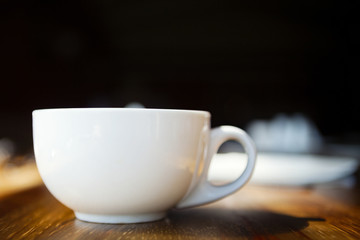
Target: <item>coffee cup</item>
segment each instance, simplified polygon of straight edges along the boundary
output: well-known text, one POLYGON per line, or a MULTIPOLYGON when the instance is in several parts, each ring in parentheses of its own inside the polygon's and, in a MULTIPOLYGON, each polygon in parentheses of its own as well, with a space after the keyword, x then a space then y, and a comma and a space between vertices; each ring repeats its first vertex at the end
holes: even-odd
POLYGON ((154 221, 164 218, 169 209, 194 207, 215 201, 233 193, 242 187, 250 178, 255 165, 256 150, 252 140, 243 130, 232 126, 223 126, 210 129, 210 113, 205 111, 154 109, 101 108, 36 109, 33 113, 33 132, 34 150, 37 167, 45 185, 53 196, 66 206, 73 210, 78 219, 91 222, 106 223, 132 223, 154 221), (216 186, 208 181, 207 176, 212 158, 222 144, 229 140, 234 140, 242 144, 248 156, 247 166, 239 178, 228 184, 216 186))

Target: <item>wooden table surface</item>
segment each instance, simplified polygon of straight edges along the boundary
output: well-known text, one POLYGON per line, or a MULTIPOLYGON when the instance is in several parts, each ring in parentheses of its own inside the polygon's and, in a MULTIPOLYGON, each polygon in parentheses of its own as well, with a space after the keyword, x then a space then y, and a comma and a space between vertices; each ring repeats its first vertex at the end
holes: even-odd
POLYGON ((54 199, 44 186, 36 187, 13 194, 0 197, 0 239, 360 239, 360 195, 358 190, 353 190, 337 188, 314 188, 310 189, 296 188, 262 187, 248 185, 236 193, 218 202, 201 207, 184 210, 174 210, 170 211, 167 218, 158 222, 135 224, 98 224, 85 222, 75 219, 73 212, 54 199))

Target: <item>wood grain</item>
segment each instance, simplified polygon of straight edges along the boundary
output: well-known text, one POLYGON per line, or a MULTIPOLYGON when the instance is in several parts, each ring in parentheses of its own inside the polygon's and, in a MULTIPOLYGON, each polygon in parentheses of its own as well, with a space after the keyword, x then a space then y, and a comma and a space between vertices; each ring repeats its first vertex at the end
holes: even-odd
POLYGON ((312 189, 263 187, 247 186, 235 194, 218 202, 202 207, 184 210, 171 210, 166 219, 157 222, 137 224, 98 224, 85 222, 75 219, 73 212, 54 199, 43 185, 32 189, 8 196, 2 197, 0 201, 0 239, 360 239, 360 196, 358 190, 335 189, 312 189))

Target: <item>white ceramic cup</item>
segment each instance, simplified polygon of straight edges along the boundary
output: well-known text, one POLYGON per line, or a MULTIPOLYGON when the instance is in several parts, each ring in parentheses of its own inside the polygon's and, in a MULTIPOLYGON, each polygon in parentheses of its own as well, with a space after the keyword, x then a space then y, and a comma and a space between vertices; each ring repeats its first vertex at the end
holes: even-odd
POLYGON ((73 210, 78 219, 91 222, 112 223, 127 223, 153 221, 163 218, 169 209, 191 207, 211 202, 227 196, 242 187, 250 178, 255 165, 256 150, 252 140, 243 130, 227 125, 210 130, 210 113, 203 111, 152 109, 99 108, 75 108, 73 109, 54 109, 34 110, 33 115, 33 127, 34 149, 38 170, 49 191, 62 203, 73 210), (222 186, 215 186, 206 180, 211 160, 221 144, 229 140, 235 140, 242 144, 248 156, 247 166, 241 176, 233 182, 222 186))

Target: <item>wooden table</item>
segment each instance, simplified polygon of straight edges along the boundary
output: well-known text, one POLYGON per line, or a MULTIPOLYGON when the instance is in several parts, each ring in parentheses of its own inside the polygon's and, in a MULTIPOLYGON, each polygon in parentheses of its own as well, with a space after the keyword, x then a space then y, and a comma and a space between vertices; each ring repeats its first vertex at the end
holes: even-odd
POLYGON ((167 218, 161 221, 150 223, 119 225, 89 223, 75 219, 73 212, 54 199, 43 185, 34 188, 0 198, 0 239, 360 239, 360 195, 358 190, 354 190, 335 188, 315 188, 311 189, 270 187, 246 186, 235 194, 215 203, 202 207, 185 210, 174 210, 170 211, 167 218))

